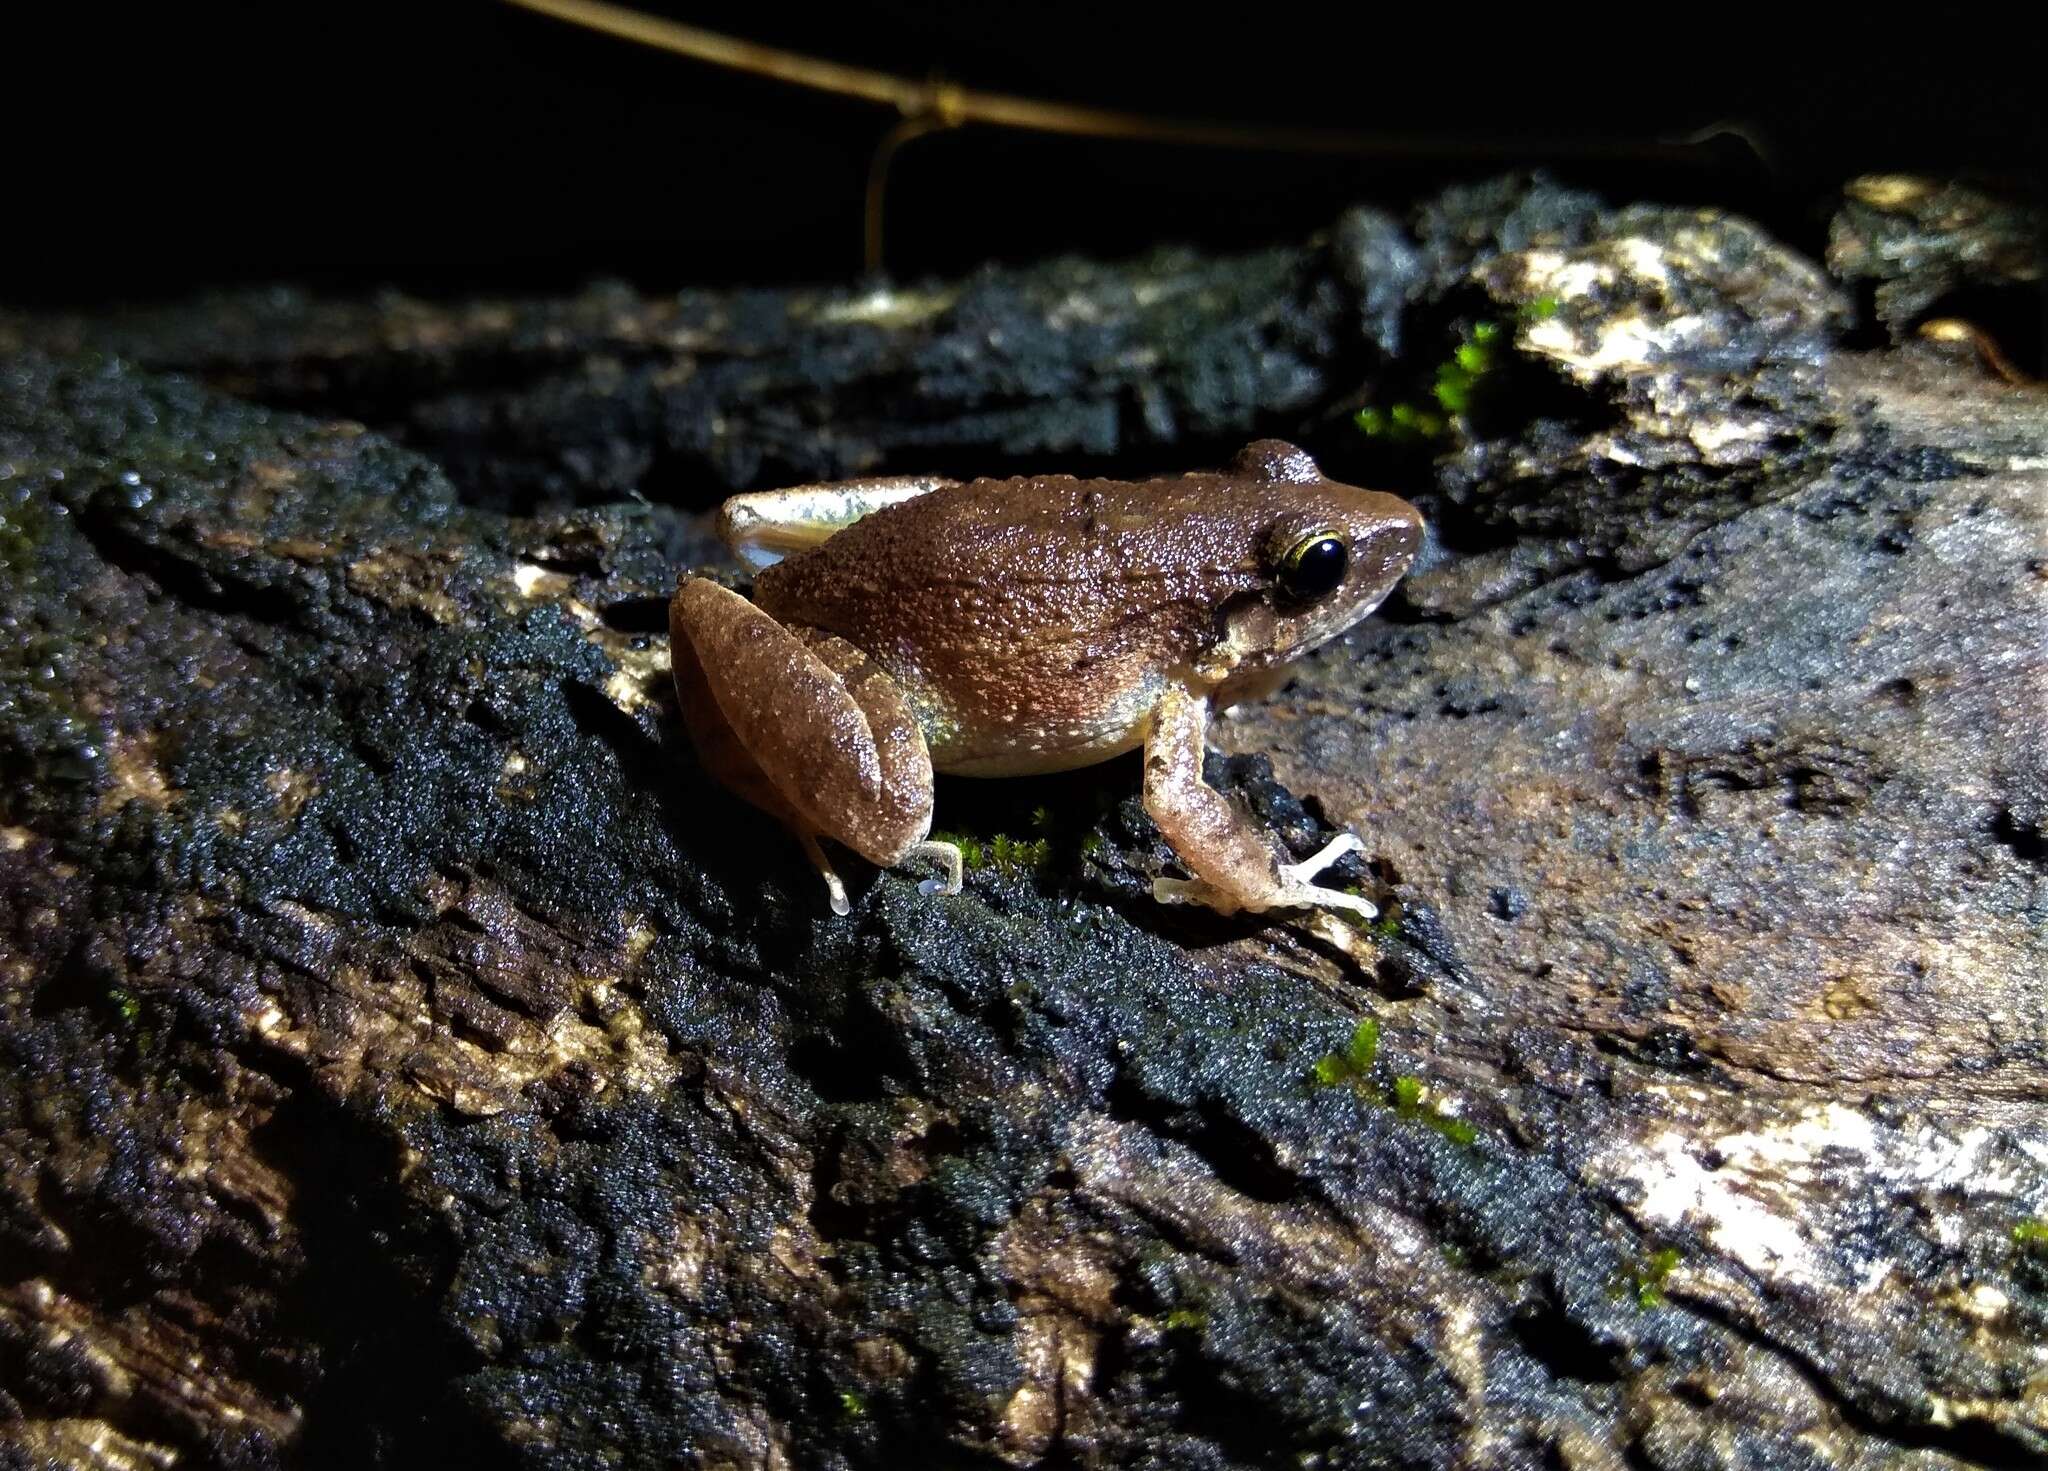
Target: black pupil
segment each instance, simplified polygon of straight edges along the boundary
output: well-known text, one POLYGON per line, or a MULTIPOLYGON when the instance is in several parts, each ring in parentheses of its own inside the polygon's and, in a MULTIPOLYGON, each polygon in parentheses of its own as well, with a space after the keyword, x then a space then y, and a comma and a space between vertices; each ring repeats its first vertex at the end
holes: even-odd
POLYGON ((1281 574, 1282 587, 1289 597, 1299 601, 1310 601, 1326 595, 1337 588, 1343 579, 1347 561, 1346 549, 1342 541, 1333 536, 1324 536, 1308 542, 1289 558, 1281 574))

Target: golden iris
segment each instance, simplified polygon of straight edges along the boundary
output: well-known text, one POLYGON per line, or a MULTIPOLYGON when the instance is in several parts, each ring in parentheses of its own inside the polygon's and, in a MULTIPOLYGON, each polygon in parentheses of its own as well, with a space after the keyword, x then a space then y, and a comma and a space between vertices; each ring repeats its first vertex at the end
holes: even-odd
POLYGON ((1281 555, 1278 565, 1278 581, 1281 592, 1291 601, 1299 603, 1312 602, 1329 594, 1342 584, 1347 567, 1349 554, 1343 540, 1330 530, 1317 530, 1297 540, 1281 555))

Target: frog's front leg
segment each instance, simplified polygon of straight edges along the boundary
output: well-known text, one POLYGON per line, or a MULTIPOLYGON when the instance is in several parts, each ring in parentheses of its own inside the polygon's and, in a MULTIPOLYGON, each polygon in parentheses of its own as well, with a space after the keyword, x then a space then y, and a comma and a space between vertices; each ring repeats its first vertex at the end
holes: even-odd
POLYGON ((1202 778, 1208 701, 1177 687, 1168 691, 1153 712, 1145 746, 1144 805, 1186 867, 1196 876, 1191 880, 1157 879, 1154 895, 1162 901, 1200 903, 1225 913, 1286 907, 1345 908, 1370 919, 1378 911, 1359 896, 1308 882, 1347 852, 1364 851, 1356 834, 1344 833, 1307 860, 1286 863, 1274 842, 1202 778))
POLYGON ((715 776, 793 829, 827 881, 835 913, 847 913, 846 891, 816 840, 827 836, 882 867, 895 866, 911 856, 937 857, 947 861, 946 893, 959 890, 959 855, 952 845, 928 842, 934 774, 922 732, 893 678, 852 644, 814 629, 784 627, 743 597, 703 578, 685 578, 670 606, 671 658, 682 713, 700 757, 715 776))

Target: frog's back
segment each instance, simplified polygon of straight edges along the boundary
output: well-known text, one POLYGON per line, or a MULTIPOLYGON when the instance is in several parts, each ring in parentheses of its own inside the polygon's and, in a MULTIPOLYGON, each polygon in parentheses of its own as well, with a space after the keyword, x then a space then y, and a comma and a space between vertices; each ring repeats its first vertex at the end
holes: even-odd
POLYGON ((756 600, 777 619, 827 629, 870 653, 899 681, 917 712, 939 769, 1005 773, 1083 765, 1135 744, 1164 683, 1211 643, 1222 605, 1261 586, 1255 541, 1244 530, 1265 508, 1245 504, 1244 484, 1213 475, 1142 483, 1051 477, 975 482, 942 489, 868 516, 810 550, 763 571, 756 584, 756 600))

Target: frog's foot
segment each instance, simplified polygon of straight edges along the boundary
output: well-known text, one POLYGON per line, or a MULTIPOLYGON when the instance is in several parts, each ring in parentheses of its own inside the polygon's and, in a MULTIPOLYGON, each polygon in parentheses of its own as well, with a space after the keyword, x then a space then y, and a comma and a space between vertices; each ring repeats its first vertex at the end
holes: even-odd
POLYGON ((954 843, 938 840, 926 840, 913 845, 904 855, 903 862, 921 858, 937 860, 945 866, 945 879, 929 878, 920 881, 918 888, 920 893, 926 895, 955 895, 961 892, 964 874, 963 856, 960 848, 954 843))
POLYGON ((1237 906, 1228 903, 1227 898, 1220 891, 1198 879, 1181 879, 1160 877, 1154 879, 1153 892, 1157 902, 1194 904, 1217 909, 1224 914, 1234 912, 1237 906))
POLYGON ((1226 914, 1242 910, 1261 911, 1280 908, 1342 909, 1369 920, 1379 914, 1376 906, 1358 895, 1309 883, 1291 875, 1308 864, 1280 866, 1281 881, 1268 891, 1246 901, 1199 879, 1157 878, 1154 882, 1154 896, 1159 902, 1200 904, 1226 914))

